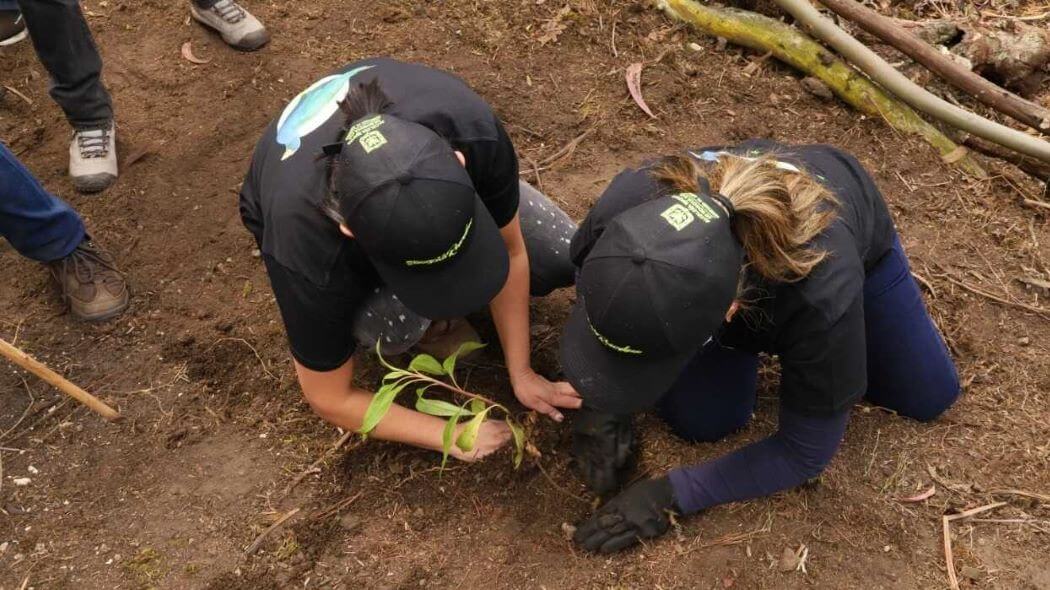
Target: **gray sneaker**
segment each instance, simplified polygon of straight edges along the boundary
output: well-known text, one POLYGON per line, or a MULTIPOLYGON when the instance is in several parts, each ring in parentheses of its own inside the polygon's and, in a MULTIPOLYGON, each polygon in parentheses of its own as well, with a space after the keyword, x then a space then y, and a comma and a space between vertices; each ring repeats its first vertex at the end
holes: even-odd
POLYGON ((118 171, 115 137, 115 128, 111 122, 107 127, 99 129, 76 130, 70 145, 70 158, 69 169, 75 188, 81 193, 92 193, 104 190, 116 180, 118 171))
POLYGON ((219 33, 225 42, 236 49, 244 51, 253 51, 259 49, 270 40, 269 34, 260 21, 233 0, 220 0, 209 8, 199 8, 195 3, 191 2, 191 13, 194 19, 219 33))

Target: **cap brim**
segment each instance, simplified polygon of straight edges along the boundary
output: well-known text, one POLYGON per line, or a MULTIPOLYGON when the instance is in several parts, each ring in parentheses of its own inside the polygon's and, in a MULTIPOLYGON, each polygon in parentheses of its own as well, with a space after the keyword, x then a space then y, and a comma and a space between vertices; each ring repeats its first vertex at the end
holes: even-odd
POLYGON ((697 351, 689 351, 674 356, 655 359, 613 351, 606 347, 596 338, 589 325, 582 299, 574 305, 562 336, 560 350, 562 369, 567 379, 581 395, 586 407, 600 411, 618 414, 632 414, 651 408, 669 390, 697 351))
POLYGON ((378 260, 372 261, 384 282, 410 310, 430 319, 447 319, 460 317, 486 307, 503 288, 509 272, 509 256, 498 227, 480 198, 475 197, 474 223, 465 246, 453 259, 437 268, 429 270, 414 270, 401 265, 388 264, 378 260))

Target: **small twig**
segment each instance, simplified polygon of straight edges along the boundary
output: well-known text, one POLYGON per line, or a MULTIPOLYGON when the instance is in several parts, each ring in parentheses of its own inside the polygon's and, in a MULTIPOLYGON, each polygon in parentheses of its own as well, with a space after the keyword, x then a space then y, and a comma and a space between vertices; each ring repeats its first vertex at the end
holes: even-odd
POLYGON ((1023 199, 1023 205, 1030 207, 1046 209, 1050 209, 1050 203, 1039 201, 1032 199, 1027 198, 1023 199))
POLYGON ((1007 502, 998 502, 971 509, 955 514, 942 516, 942 528, 946 567, 948 575, 950 586, 953 590, 959 590, 959 585, 957 576, 955 571, 950 532, 950 523, 954 521, 966 518, 997 508, 1007 505, 1007 502))
POLYGON ((4 88, 20 98, 24 101, 29 105, 33 105, 33 101, 25 95, 16 89, 8 85, 4 85, 3 88, 4 88))
POLYGON ((571 156, 581 142, 595 131, 596 127, 591 127, 566 144, 556 152, 538 163, 542 167, 552 165, 562 159, 571 156))
POLYGON ((282 500, 300 483, 310 474, 319 471, 320 464, 337 451, 356 433, 352 430, 346 432, 306 469, 299 474, 286 486, 278 500, 279 503, 282 500))
POLYGON ((0 434, 0 441, 2 441, 22 423, 32 410, 35 403, 35 399, 29 386, 24 377, 21 377, 22 381, 29 397, 29 403, 19 419, 11 427, 0 434))
POLYGON ((1045 309, 1020 302, 1014 302, 1000 297, 968 284, 945 273, 940 276, 970 292, 981 296, 1006 306, 1023 309, 1034 313, 1040 317, 1050 320, 1050 310, 1045 309))
POLYGON ((930 292, 932 298, 936 299, 937 295, 936 291, 932 284, 920 274, 914 271, 911 271, 912 276, 930 292))
POLYGON ((993 495, 1010 495, 1026 497, 1038 500, 1044 503, 1050 504, 1050 495, 1043 494, 1014 489, 997 489, 990 492, 993 495))
POLYGON ((1021 21, 1036 21, 1050 18, 1050 11, 1041 14, 1022 16, 1017 16, 993 13, 982 11, 981 13, 984 17, 1021 21))
POLYGON ((537 460, 535 463, 543 475, 554 488, 565 495, 586 504, 590 503, 588 500, 565 489, 555 482, 543 466, 541 462, 537 460))
POLYGON ((359 492, 340 501, 325 509, 315 513, 310 518, 310 520, 317 520, 337 514, 348 507, 360 497, 364 492, 360 490, 359 492))
POLYGON ((253 345, 243 338, 231 337, 224 337, 215 341, 207 350, 209 350, 218 344, 224 341, 235 341, 240 342, 247 346, 254 354, 258 360, 264 372, 270 377, 276 381, 281 381, 274 374, 269 371, 265 363, 253 345))
POLYGON ((245 549, 245 556, 249 556, 255 552, 261 545, 264 540, 272 533, 283 525, 288 520, 300 512, 301 508, 296 507, 280 517, 248 546, 245 549))

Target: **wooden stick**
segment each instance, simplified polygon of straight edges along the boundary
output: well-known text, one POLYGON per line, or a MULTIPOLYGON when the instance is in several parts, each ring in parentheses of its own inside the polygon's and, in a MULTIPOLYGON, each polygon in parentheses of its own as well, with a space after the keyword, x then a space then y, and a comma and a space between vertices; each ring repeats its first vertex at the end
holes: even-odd
POLYGON ((933 72, 946 82, 970 95, 987 106, 1043 133, 1050 133, 1050 110, 1014 94, 991 82, 940 53, 934 47, 898 26, 889 19, 853 0, 820 0, 820 2, 837 14, 858 24, 861 28, 895 48, 933 72))
POLYGON ((0 354, 81 403, 106 419, 112 421, 118 421, 122 419, 121 415, 115 410, 100 400, 64 378, 46 366, 6 341, 0 338, 0 354))
POLYGON ((990 492, 993 495, 1010 495, 1026 497, 1040 501, 1044 503, 1050 504, 1050 495, 1043 494, 1014 489, 997 489, 990 492))

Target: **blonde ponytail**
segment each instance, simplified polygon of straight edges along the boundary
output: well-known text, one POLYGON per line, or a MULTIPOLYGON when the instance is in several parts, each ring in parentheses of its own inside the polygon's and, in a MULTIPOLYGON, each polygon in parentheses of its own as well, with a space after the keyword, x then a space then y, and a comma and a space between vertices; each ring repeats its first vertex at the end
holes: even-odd
POLYGON ((652 175, 676 191, 696 191, 701 178, 706 177, 714 191, 721 193, 732 203, 735 213, 732 219, 732 229, 744 248, 750 269, 766 280, 789 283, 803 279, 829 255, 826 251, 812 246, 810 242, 829 226, 837 214, 837 200, 827 189, 804 172, 796 172, 778 168, 776 159, 769 154, 756 160, 723 154, 709 171, 690 155, 682 154, 664 158, 652 169, 652 175))

